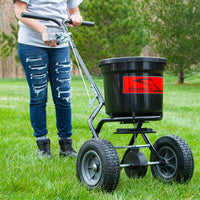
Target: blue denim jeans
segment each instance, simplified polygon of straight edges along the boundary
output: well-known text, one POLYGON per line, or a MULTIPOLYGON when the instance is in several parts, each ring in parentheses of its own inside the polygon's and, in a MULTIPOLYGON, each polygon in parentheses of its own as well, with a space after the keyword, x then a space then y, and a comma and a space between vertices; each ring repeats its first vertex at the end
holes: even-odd
POLYGON ((46 122, 46 105, 47 101, 48 81, 49 80, 51 87, 52 94, 55 107, 56 115, 56 123, 58 131, 58 135, 61 137, 69 137, 72 135, 71 114, 71 104, 70 99, 71 95, 70 90, 70 85, 71 79, 70 74, 71 68, 69 51, 69 47, 63 48, 43 48, 21 44, 18 44, 18 54, 21 62, 24 69, 27 81, 29 86, 30 92, 30 116, 31 124, 34 130, 34 135, 35 137, 46 135, 48 132, 46 122))

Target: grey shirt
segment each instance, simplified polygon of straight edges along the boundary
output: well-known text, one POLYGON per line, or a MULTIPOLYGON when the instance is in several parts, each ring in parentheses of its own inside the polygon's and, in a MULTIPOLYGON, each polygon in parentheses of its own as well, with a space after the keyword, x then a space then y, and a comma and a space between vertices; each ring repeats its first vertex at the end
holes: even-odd
MULTIPOLYGON (((71 9, 76 7, 84 0, 19 0, 26 3, 27 3, 27 10, 31 13, 38 14, 36 15, 50 16, 54 18, 59 20, 68 19, 68 16, 67 9, 71 9)), ((42 39, 42 35, 39 33, 30 28, 21 22, 19 22, 18 42, 22 44, 24 44, 41 47, 45 47, 50 48, 49 46, 45 45, 42 39)), ((43 24, 47 26, 49 32, 54 33, 60 34, 61 30, 58 29, 56 24, 55 23, 50 21, 38 20, 39 21, 43 24)), ((66 44, 61 44, 56 46, 56 48, 59 48, 68 46, 68 43, 64 43, 66 44)))

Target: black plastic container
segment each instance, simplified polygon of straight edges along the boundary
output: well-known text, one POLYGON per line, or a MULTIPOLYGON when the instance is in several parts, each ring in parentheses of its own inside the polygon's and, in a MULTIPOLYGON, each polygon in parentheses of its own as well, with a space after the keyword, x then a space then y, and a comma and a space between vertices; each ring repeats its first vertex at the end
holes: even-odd
POLYGON ((112 117, 123 117, 160 116, 156 119, 162 119, 163 97, 163 77, 164 67, 166 63, 166 58, 150 57, 120 57, 118 58, 114 58, 101 60, 98 64, 101 68, 101 72, 103 76, 104 82, 105 105, 106 109, 106 113, 112 117))

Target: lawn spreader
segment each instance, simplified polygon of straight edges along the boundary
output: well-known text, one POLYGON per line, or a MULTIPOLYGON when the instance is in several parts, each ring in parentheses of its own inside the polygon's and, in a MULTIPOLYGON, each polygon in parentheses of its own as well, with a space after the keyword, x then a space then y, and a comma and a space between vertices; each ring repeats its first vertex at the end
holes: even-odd
MULTIPOLYGON (((98 99, 98 104, 90 116, 88 122, 89 127, 92 133, 92 138, 84 143, 81 147, 78 154, 76 166, 77 178, 89 189, 101 189, 112 193, 116 188, 119 181, 121 168, 124 168, 126 175, 130 178, 143 178, 147 172, 148 166, 150 166, 153 176, 166 183, 177 182, 182 183, 188 181, 192 178, 194 167, 194 161, 191 149, 184 139, 178 136, 170 135, 160 137, 153 145, 146 134, 155 133, 152 128, 143 128, 143 124, 147 122, 161 120, 163 116, 163 75, 166 59, 157 57, 121 57, 105 59, 98 62, 103 77, 104 85, 104 98, 99 89, 93 80, 78 51, 71 37, 68 33, 67 24, 72 22, 69 20, 60 21, 46 16, 40 16, 28 13, 23 13, 22 16, 25 17, 44 20, 50 20, 56 23, 65 34, 66 32, 66 37, 59 38, 60 42, 68 40, 71 48, 77 61, 80 65, 86 76, 94 93, 94 99, 98 99), (99 137, 103 124, 112 122, 118 122, 121 124, 133 124, 133 128, 117 128, 115 134, 125 134, 132 135, 128 145, 115 146, 109 141, 99 137), (108 117, 101 119, 94 128, 93 121, 104 106, 108 117), (150 159, 148 161, 145 155, 140 150, 146 148, 150 150, 150 159), (141 145, 135 144, 138 135, 141 135, 145 143, 141 145), (125 153, 120 161, 117 149, 125 149, 125 153)), ((93 22, 83 22, 82 25, 93 26, 93 22)))

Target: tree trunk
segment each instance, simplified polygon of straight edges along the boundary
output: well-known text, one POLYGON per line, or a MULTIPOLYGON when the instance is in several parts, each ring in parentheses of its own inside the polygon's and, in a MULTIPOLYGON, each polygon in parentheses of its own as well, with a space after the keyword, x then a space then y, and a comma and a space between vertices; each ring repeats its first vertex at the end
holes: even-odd
POLYGON ((18 66, 16 62, 15 65, 15 78, 18 78, 18 66))
POLYGON ((178 84, 183 84, 184 82, 184 74, 183 70, 181 70, 179 71, 178 80, 178 84))

